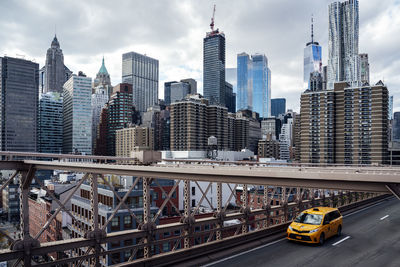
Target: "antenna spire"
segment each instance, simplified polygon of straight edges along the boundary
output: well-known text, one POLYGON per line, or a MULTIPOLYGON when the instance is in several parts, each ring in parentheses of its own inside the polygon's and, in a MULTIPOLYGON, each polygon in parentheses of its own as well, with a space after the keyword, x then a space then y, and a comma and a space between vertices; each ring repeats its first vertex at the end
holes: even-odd
POLYGON ((314 43, 313 38, 314 37, 313 30, 313 15, 312 13, 311 20, 311 43, 314 43))

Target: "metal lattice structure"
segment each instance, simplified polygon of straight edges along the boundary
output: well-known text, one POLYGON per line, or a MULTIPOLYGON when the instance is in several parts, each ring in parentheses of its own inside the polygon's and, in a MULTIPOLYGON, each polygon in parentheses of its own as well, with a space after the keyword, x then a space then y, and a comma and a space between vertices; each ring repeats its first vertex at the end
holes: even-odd
POLYGON ((250 237, 287 224, 301 211, 309 207, 321 205, 336 207, 347 207, 389 192, 399 196, 400 168, 362 167, 345 168, 341 167, 323 168, 301 167, 278 167, 192 165, 135 166, 110 164, 23 160, 20 161, 0 161, 0 170, 15 170, 14 174, 0 186, 1 191, 18 176, 20 180, 20 224, 21 236, 17 240, 2 230, 1 232, 11 243, 11 247, 0 251, 0 261, 13 261, 13 265, 61 266, 65 264, 71 266, 101 266, 115 264, 123 265, 134 262, 141 262, 201 247, 221 245, 224 241, 250 237), (65 199, 60 200, 39 180, 36 185, 46 191, 49 197, 57 203, 58 207, 37 233, 30 232, 29 193, 37 170, 62 170, 85 173, 82 179, 78 180, 65 199), (66 212, 72 219, 72 227, 83 232, 83 236, 52 242, 39 242, 39 237, 46 231, 59 212, 66 212), (109 218, 103 221, 99 215, 99 181, 112 192, 119 201, 109 218), (66 205, 84 183, 90 185, 90 211, 87 216, 73 209, 67 209, 66 205), (120 209, 127 210, 132 220, 138 224, 137 228, 121 231, 107 232, 107 228, 120 209), (132 183, 121 198, 113 185, 104 178, 104 174, 127 175, 132 176, 132 183), (127 200, 130 194, 138 184, 142 185, 142 193, 143 203, 140 215, 128 205, 127 200), (158 224, 163 208, 170 203, 176 210, 181 220, 163 225, 158 224), (152 213, 151 183, 160 189, 165 197, 162 204, 156 211, 152 213), (183 211, 179 210, 171 200, 179 186, 183 186, 183 211), (54 262, 40 263, 35 262, 36 257, 50 254, 57 253, 65 256, 56 258, 54 262), (200 190, 202 196, 196 205, 191 204, 191 187, 195 184, 200 190), (169 179, 174 181, 172 188, 166 192, 159 183, 160 179, 169 179), (199 217, 199 209, 206 202, 213 212, 199 217), (130 244, 114 248, 108 245, 123 240, 136 240, 130 244), (125 259, 127 263, 120 262, 112 256, 123 252, 128 255, 125 259), (217 185, 213 195, 216 199, 215 207, 209 196, 213 184, 217 185), (86 229, 82 218, 86 218, 91 228, 86 229), (166 243, 171 244, 167 250, 163 248, 166 243), (223 189, 228 191, 223 199, 223 189), (201 180, 206 186, 199 186, 201 180))

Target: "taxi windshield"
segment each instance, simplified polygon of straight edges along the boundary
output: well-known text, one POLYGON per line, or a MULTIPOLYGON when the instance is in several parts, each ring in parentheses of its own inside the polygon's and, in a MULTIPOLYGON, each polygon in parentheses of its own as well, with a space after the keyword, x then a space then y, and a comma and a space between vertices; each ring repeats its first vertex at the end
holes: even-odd
POLYGON ((323 217, 322 215, 313 214, 305 213, 300 213, 302 214, 298 215, 294 221, 298 223, 308 224, 315 225, 320 225, 323 217))

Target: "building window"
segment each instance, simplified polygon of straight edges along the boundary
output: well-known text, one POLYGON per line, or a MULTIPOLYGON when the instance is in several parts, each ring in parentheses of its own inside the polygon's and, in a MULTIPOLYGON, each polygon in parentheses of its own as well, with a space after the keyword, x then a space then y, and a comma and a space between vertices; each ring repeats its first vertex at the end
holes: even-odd
POLYGON ((130 215, 126 215, 128 216, 124 216, 124 228, 127 229, 131 229, 132 227, 132 219, 130 215))
POLYGON ((192 188, 192 195, 195 195, 195 191, 197 191, 195 189, 197 188, 193 187, 192 188))
POLYGON ((169 251, 169 243, 167 242, 168 243, 163 243, 163 252, 165 252, 169 251))
POLYGON ((118 218, 117 216, 113 218, 111 222, 111 230, 114 231, 119 231, 120 229, 120 225, 119 227, 120 222, 119 217, 118 218))
POLYGON ((196 206, 195 199, 192 199, 192 207, 195 207, 196 206))

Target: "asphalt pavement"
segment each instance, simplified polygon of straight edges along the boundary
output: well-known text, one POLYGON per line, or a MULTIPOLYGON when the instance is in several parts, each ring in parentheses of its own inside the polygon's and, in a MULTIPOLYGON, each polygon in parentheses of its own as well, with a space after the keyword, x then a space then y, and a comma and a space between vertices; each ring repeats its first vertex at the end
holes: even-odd
POLYGON ((258 266, 275 266, 279 267, 290 266, 311 266, 326 267, 337 266, 359 266, 366 267, 373 266, 386 267, 391 266, 396 267, 400 267, 400 200, 392 198, 366 208, 346 215, 344 214, 342 236, 328 239, 323 246, 314 245, 292 242, 285 239, 281 239, 264 245, 260 247, 249 250, 206 265, 204 266, 239 266, 243 267, 258 266))

